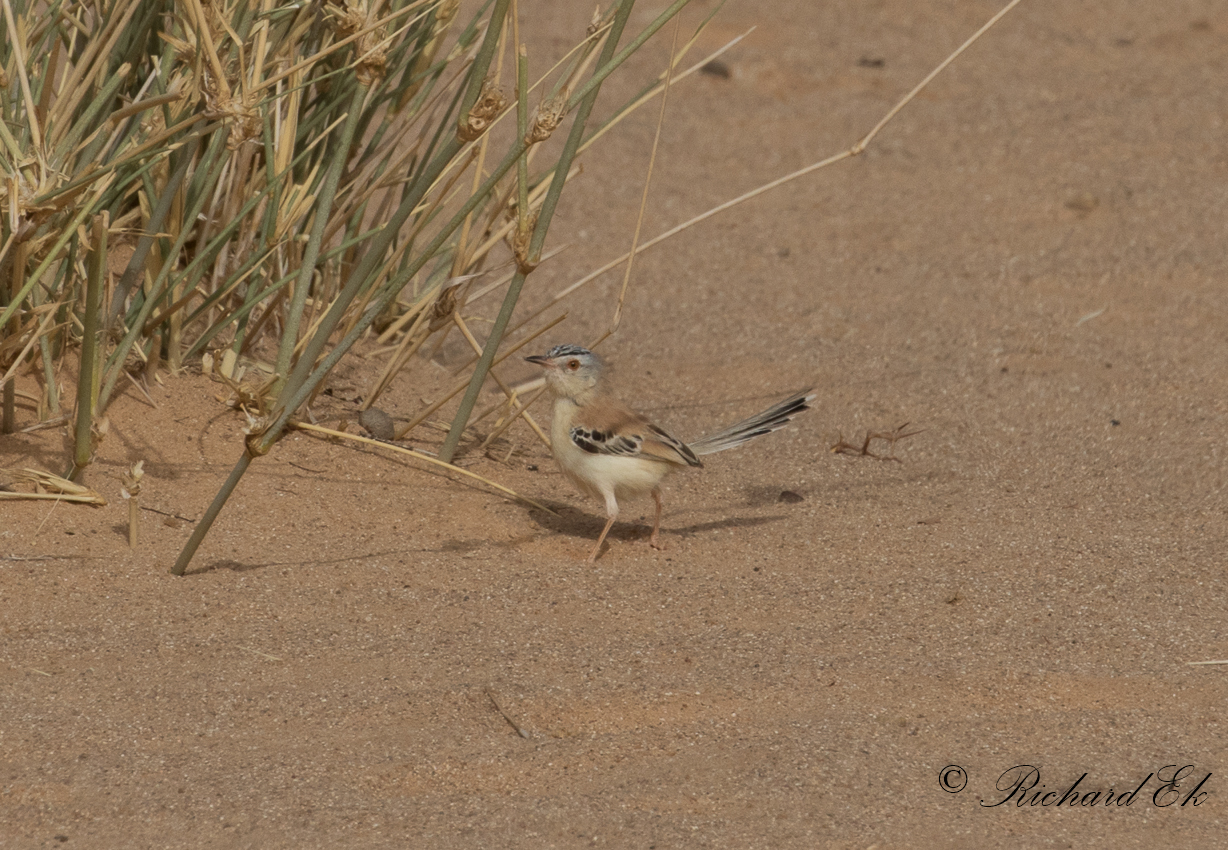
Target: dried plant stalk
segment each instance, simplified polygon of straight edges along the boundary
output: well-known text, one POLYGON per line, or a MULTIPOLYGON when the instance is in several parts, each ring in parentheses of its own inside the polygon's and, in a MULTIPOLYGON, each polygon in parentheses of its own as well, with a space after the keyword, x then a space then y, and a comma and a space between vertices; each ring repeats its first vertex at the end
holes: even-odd
POLYGON ((95 217, 93 223, 93 243, 90 254, 85 303, 81 356, 78 383, 73 468, 70 477, 79 483, 92 458, 94 447, 92 437, 100 355, 99 344, 100 315, 106 268, 108 217, 105 212, 95 217))
POLYGON ((144 475, 143 461, 138 461, 124 474, 121 494, 128 504, 128 519, 129 541, 130 548, 136 549, 139 539, 139 498, 141 491, 141 482, 144 475))

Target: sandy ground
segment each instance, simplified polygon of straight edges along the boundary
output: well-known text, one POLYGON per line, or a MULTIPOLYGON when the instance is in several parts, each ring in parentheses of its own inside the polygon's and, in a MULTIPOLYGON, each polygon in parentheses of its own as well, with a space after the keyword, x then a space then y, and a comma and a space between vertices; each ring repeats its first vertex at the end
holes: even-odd
MULTIPOLYGON (((909 848, 1228 846, 1228 761, 1223 714, 1228 668, 1187 662, 1228 659, 1227 507, 1224 438, 1228 409, 1226 6, 1216 0, 1080 3, 1027 0, 889 126, 864 156, 810 176, 717 217, 642 255, 619 332, 604 346, 626 399, 686 439, 813 384, 819 404, 791 428, 669 482, 663 554, 648 548, 640 521, 651 505, 630 504, 598 563, 582 562, 602 524, 601 507, 574 494, 526 427, 470 467, 557 509, 558 518, 381 452, 293 434, 254 466, 184 579, 166 571, 241 451, 240 421, 198 370, 115 403, 109 435, 87 480, 112 501, 105 509, 6 503, 0 513, 0 847, 909 848), (141 457, 147 469, 142 547, 128 550, 118 474, 141 457), (906 423, 924 431, 894 446, 899 463, 832 454, 831 445, 906 423), (1000 804, 1019 764, 1040 771, 1024 805, 1000 804), (1054 805, 1077 779, 1083 804, 1054 805)), ((650 236, 716 203, 848 147, 1000 5, 994 2, 731 3, 702 42, 709 49, 755 25, 758 29, 724 59, 728 72, 684 80, 673 90, 644 233, 650 236)), ((613 133, 564 203, 551 243, 572 247, 539 270, 527 303, 537 301, 628 247, 656 116, 650 108, 613 133)), ((621 281, 611 274, 588 289, 541 344, 590 340, 608 325, 621 281)), ((452 344, 384 400, 394 415, 411 415, 448 382, 464 351, 452 344)), ((530 3, 538 56, 567 45, 592 13, 580 3, 530 3)), ((68 451, 62 433, 2 438, 0 464, 61 469, 68 451)), ((608 93, 612 105, 665 62, 668 31, 608 93)), ((355 361, 332 382, 338 398, 362 394, 378 362, 355 361)), ((533 375, 519 363, 503 370, 512 382, 533 375)), ((328 399, 317 413, 335 417, 346 405, 328 399)))

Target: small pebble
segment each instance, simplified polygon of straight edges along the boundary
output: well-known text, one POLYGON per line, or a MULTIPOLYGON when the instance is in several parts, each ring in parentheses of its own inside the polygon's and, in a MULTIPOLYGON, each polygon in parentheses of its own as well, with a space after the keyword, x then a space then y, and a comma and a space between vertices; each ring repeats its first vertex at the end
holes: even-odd
POLYGON ((392 418, 383 410, 376 408, 370 408, 359 413, 358 420, 360 425, 375 439, 389 441, 394 439, 395 430, 392 418))
POLYGON ((1083 192, 1074 195, 1066 200, 1065 207, 1077 213, 1085 215, 1090 213, 1098 207, 1100 202, 1097 196, 1087 192, 1083 192))

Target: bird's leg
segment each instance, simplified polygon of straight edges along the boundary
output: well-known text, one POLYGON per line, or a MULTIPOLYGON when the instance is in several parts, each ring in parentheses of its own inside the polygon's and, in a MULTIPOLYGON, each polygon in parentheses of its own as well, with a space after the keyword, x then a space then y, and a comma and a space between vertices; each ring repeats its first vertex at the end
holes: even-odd
POLYGON ((652 548, 659 550, 664 550, 665 546, 659 540, 659 532, 663 506, 662 494, 659 487, 652 489, 652 494, 656 508, 654 524, 649 543, 652 548))
POLYGON ((598 557, 605 539, 615 521, 615 517, 610 517, 599 537, 595 547, 590 555, 588 560, 592 562, 596 561, 598 557))
POLYGON ((608 533, 617 519, 619 511, 617 503, 612 492, 605 495, 606 507, 608 519, 589 558, 589 561, 595 562, 598 557, 605 539, 608 533))

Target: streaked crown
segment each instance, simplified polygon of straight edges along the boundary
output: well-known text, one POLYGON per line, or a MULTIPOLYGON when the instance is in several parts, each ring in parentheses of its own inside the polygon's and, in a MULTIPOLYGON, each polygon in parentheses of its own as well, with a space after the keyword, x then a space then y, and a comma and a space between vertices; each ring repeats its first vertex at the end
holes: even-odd
POLYGON ((597 357, 591 351, 575 344, 559 344, 550 349, 544 357, 551 359, 568 356, 579 356, 591 358, 597 357))

